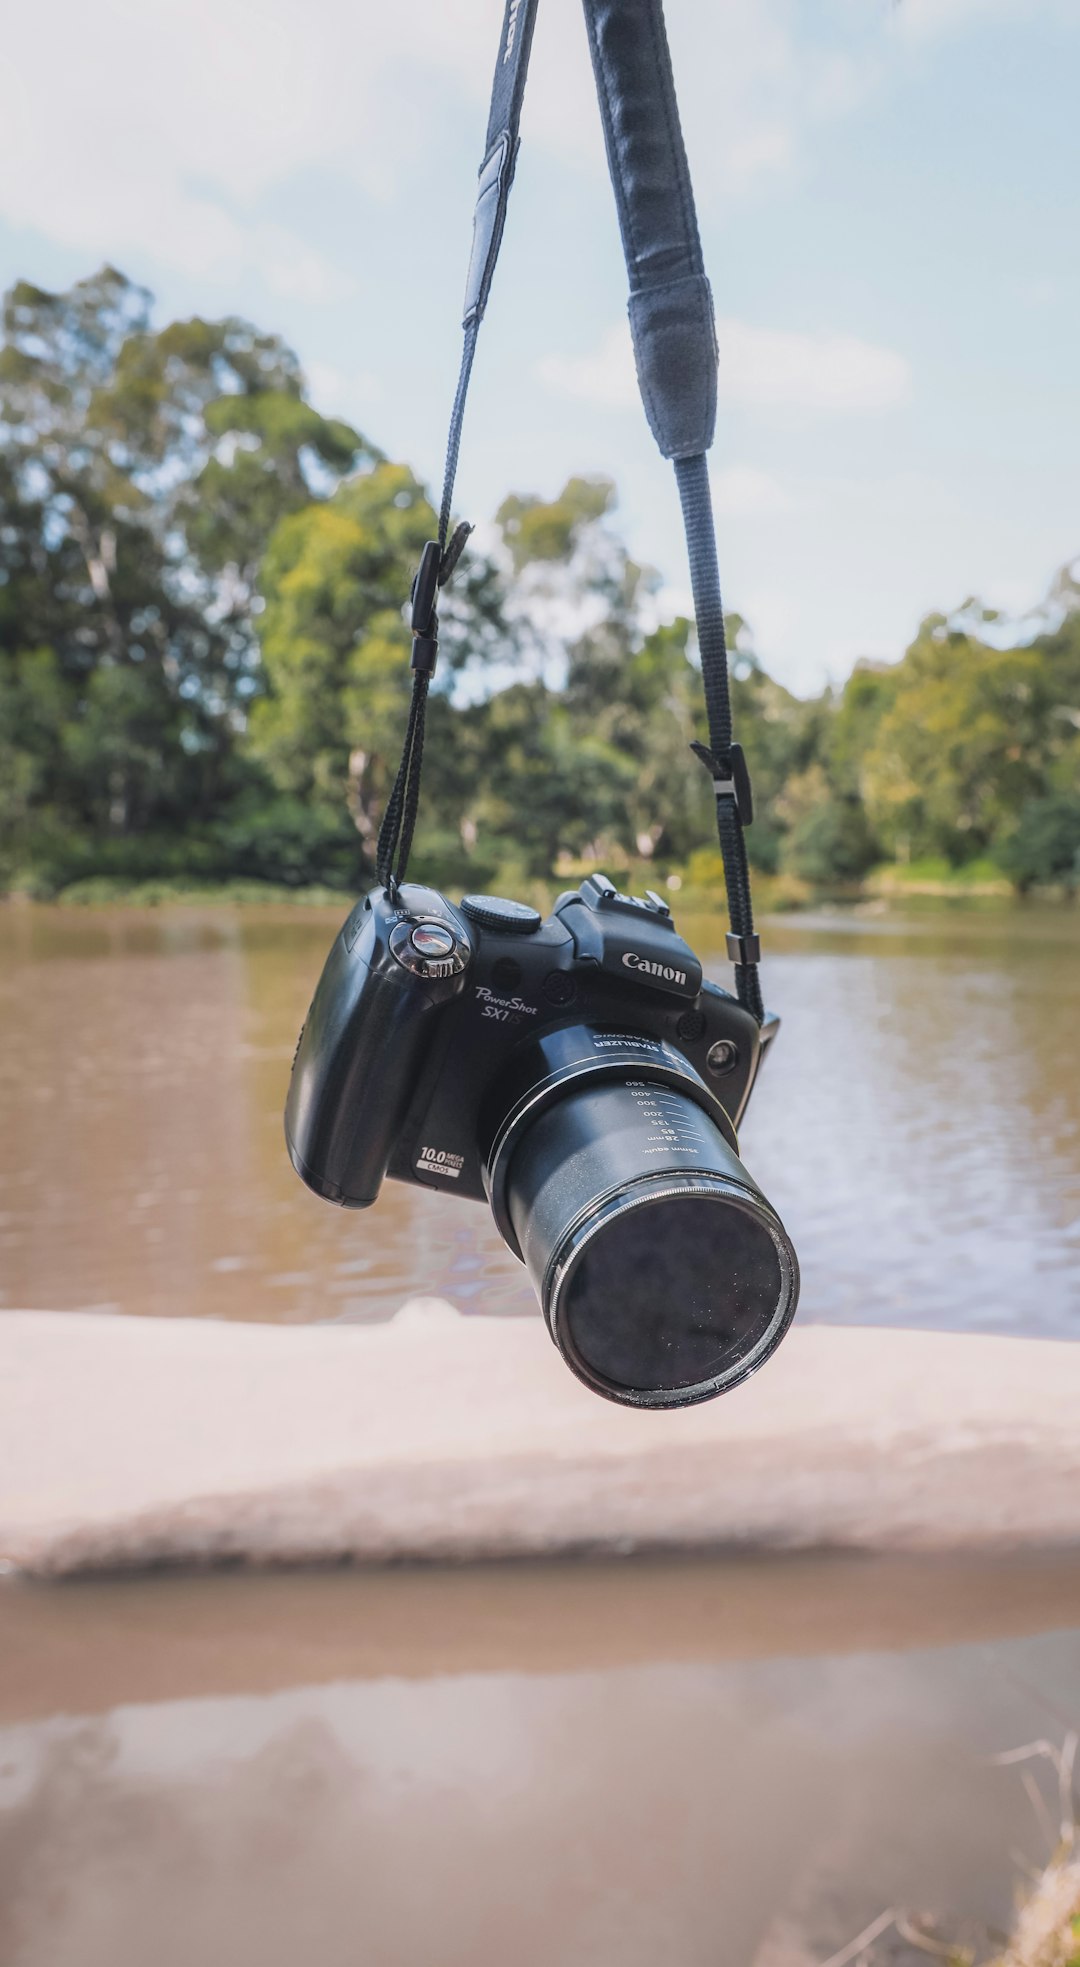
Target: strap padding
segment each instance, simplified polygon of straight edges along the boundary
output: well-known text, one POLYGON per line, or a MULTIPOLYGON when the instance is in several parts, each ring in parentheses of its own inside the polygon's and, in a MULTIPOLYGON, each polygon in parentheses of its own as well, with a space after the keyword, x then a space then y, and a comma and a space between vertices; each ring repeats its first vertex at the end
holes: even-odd
POLYGON ((476 328, 484 314, 504 228, 510 188, 513 180, 519 145, 518 130, 538 0, 505 0, 503 23, 492 89, 484 161, 480 170, 471 255, 464 302, 463 328, 476 328))
POLYGON ((698 455, 710 449, 715 429, 717 352, 711 294, 705 275, 688 165, 681 132, 661 0, 584 0, 585 17, 630 288, 629 313, 639 385, 648 420, 662 454, 675 460, 698 455))
POLYGON ((504 131, 482 165, 479 175, 477 199, 474 212, 472 248, 467 278, 462 325, 467 328, 482 318, 487 302, 504 229, 509 193, 513 179, 518 141, 509 131, 504 131))
POLYGON ((712 442, 715 426, 717 391, 717 356, 713 302, 709 282, 702 273, 631 295, 628 306, 638 383, 649 426, 663 456, 673 459, 693 457, 707 450, 712 442))

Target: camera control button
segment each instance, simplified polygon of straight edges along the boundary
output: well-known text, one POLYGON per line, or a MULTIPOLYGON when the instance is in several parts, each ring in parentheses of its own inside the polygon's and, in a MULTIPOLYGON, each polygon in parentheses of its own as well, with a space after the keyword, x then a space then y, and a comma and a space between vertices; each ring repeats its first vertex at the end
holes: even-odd
POLYGON ((462 913, 480 926, 503 934, 524 935, 535 933, 541 926, 542 919, 538 911, 530 906, 507 898, 483 895, 466 895, 461 902, 462 913))
POLYGON ((455 946, 455 938, 450 928, 442 924, 430 922, 424 922, 415 926, 412 930, 410 939, 413 949, 420 955, 426 958, 442 958, 451 955, 455 946))
POLYGON ((435 981, 460 974, 466 967, 470 954, 467 942, 456 934, 448 923, 432 921, 415 922, 407 919, 398 922, 391 932, 389 940, 390 953, 401 966, 420 979, 435 981))
POLYGON ((708 1051, 706 1061, 708 1071, 715 1076, 722 1076, 732 1071, 738 1063, 739 1059, 738 1049, 732 1041, 723 1039, 715 1042, 708 1051))
POLYGON ((553 970, 547 974, 542 983, 542 991, 548 1002, 557 1007, 561 1008, 573 1002, 577 994, 576 986, 573 976, 567 972, 553 970))

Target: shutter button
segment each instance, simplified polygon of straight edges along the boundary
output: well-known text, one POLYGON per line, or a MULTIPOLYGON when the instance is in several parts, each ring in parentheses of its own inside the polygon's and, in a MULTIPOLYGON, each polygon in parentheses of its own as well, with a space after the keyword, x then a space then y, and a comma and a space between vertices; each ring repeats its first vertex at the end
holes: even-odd
POLYGON ((427 958, 437 958, 449 956, 453 952, 455 945, 455 939, 451 930, 442 924, 426 922, 419 924, 413 928, 410 939, 413 949, 421 956, 427 958))

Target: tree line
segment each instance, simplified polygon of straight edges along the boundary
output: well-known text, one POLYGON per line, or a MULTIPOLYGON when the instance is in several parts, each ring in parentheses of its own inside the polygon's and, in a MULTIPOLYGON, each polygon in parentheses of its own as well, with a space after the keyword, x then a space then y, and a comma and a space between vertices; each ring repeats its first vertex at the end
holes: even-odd
MULTIPOLYGON (((423 544, 437 525, 425 486, 366 436, 312 406, 297 356, 279 339, 235 318, 151 326, 151 295, 110 267, 58 294, 21 281, 5 296, 0 371, 0 886, 50 894, 90 877, 356 886, 372 877, 376 834, 403 733, 410 684, 405 603, 423 544)), ((577 476, 552 500, 507 496, 481 549, 472 544, 441 604, 440 666, 430 705, 423 808, 414 864, 436 883, 524 885, 586 860, 715 873, 711 786, 687 749, 704 724, 691 623, 655 623, 656 576, 633 560, 619 536, 610 481, 577 476)), ((737 615, 729 618, 736 722, 754 774, 756 814, 747 842, 755 866, 824 889, 850 889, 881 861, 994 862, 1021 890, 1036 883, 1080 884, 1080 588, 1064 573, 1032 634, 1018 643, 978 606, 928 618, 896 664, 860 663, 842 689, 799 701, 766 674, 737 615)))

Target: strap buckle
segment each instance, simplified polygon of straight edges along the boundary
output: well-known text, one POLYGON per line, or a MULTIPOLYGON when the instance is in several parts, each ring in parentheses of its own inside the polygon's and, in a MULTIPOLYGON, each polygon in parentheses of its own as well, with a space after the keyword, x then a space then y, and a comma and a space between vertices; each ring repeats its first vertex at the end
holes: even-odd
POLYGON ((442 555, 438 540, 429 540, 425 545, 417 573, 413 581, 411 593, 411 625, 413 636, 411 668, 430 677, 435 671, 438 649, 438 618, 436 610, 442 555))
POLYGON ((437 540, 429 540, 424 547, 419 567, 412 584, 411 595, 411 625, 413 634, 424 636, 431 634, 439 583, 441 549, 437 540))
POLYGON ((741 746, 736 742, 730 743, 726 753, 718 757, 702 744, 693 741, 690 748, 710 772, 716 799, 728 797, 733 800, 741 823, 745 827, 752 823, 753 815, 752 787, 745 755, 741 746))

